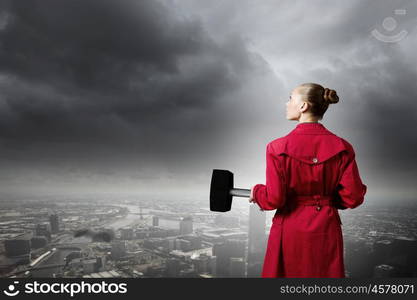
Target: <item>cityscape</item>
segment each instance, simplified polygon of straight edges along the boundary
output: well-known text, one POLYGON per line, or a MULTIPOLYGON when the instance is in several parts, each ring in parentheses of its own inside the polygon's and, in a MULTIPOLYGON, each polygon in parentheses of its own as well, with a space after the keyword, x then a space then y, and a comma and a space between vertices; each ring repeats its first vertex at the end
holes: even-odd
MULTIPOLYGON (((260 211, 256 204, 245 205, 241 202, 234 205, 230 212, 220 213, 210 211, 206 200, 188 200, 180 201, 157 199, 146 197, 87 196, 83 197, 45 197, 41 199, 30 198, 9 200, 2 198, 0 213, 0 276, 6 278, 39 278, 43 277, 58 278, 153 278, 172 277, 187 278, 260 277, 273 211, 260 211)), ((339 211, 343 224, 345 268, 346 277, 357 278, 417 277, 417 207, 403 206, 379 206, 365 204, 355 210, 339 211)))

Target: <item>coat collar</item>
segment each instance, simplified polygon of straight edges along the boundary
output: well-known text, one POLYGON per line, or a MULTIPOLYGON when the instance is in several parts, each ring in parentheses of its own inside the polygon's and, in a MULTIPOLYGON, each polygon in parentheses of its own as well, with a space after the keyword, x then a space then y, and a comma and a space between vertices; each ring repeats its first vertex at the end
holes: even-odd
POLYGON ((296 127, 289 133, 294 134, 332 134, 322 123, 316 122, 300 122, 302 123, 298 123, 296 127))
POLYGON ((297 128, 304 128, 311 127, 309 128, 313 127, 317 128, 320 127, 324 127, 324 125, 322 123, 318 122, 299 122, 296 127, 297 128))
POLYGON ((331 158, 341 152, 347 150, 346 146, 342 139, 325 128, 323 124, 316 122, 304 122, 298 124, 288 135, 271 142, 274 150, 277 155, 284 154, 292 157, 309 164, 314 164, 321 163, 331 158))

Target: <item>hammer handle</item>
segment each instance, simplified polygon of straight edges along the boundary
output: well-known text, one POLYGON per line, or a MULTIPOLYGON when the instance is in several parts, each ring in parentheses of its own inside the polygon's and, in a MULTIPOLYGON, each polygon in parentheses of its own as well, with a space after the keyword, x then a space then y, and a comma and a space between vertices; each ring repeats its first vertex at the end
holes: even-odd
POLYGON ((250 196, 251 190, 249 189, 231 188, 233 189, 230 189, 230 195, 238 197, 244 197, 249 198, 250 196))

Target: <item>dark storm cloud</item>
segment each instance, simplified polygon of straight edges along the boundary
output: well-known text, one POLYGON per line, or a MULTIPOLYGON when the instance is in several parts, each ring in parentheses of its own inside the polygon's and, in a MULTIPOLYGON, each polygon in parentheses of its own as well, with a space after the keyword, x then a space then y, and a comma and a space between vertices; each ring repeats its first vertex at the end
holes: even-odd
MULTIPOLYGON (((405 171, 414 170, 414 178, 417 178, 417 160, 415 156, 417 152, 417 141, 415 131, 415 122, 417 119, 417 106, 416 102, 417 96, 417 69, 411 68, 408 61, 396 60, 398 61, 388 60, 381 69, 384 74, 381 74, 380 79, 373 82, 373 89, 367 86, 362 88, 362 96, 370 101, 365 102, 364 109, 367 113, 366 118, 361 124, 365 130, 373 137, 372 142, 368 145, 373 152, 378 154, 380 160, 386 168, 390 170, 395 169, 405 171)), ((400 55, 394 49, 394 54, 400 55)))
POLYGON ((165 177, 164 173, 151 174, 150 166, 169 168, 185 168, 184 164, 192 162, 200 148, 206 156, 215 146, 215 140, 225 133, 228 117, 221 112, 229 94, 243 87, 250 76, 267 69, 260 58, 246 50, 244 42, 235 34, 221 44, 214 41, 198 20, 177 17, 164 5, 157 1, 12 1, 2 4, 0 43, 0 118, 1 150, 3 163, 17 172, 16 168, 41 170, 53 166, 64 168, 67 177, 74 173, 70 165, 84 169, 84 175, 93 172, 114 174, 114 169, 121 168, 138 167, 132 178, 165 177))
MULTIPOLYGON (((238 83, 226 66, 233 60, 227 60, 227 54, 213 44, 197 22, 182 22, 173 18, 167 9, 155 1, 125 1, 121 3, 113 1, 67 1, 61 4, 54 1, 39 1, 17 2, 13 1, 8 12, 8 24, 1 34, 2 45, 0 62, 3 68, 3 84, 11 86, 12 92, 17 84, 21 88, 12 95, 3 95, 4 105, 19 124, 7 123, 3 135, 9 136, 17 133, 9 127, 22 126, 21 135, 31 136, 39 123, 39 132, 55 135, 53 130, 46 132, 42 126, 54 125, 76 127, 86 119, 93 122, 104 115, 115 114, 130 121, 146 118, 153 119, 165 111, 180 110, 184 107, 209 107, 219 94, 238 83), (182 77, 177 62, 183 56, 201 55, 204 50, 212 59, 211 64, 203 65, 191 74, 182 77)), ((244 71, 245 65, 234 65, 236 73, 244 71)), ((237 49, 237 55, 245 55, 244 49, 237 49)), ((83 136, 83 132, 79 132, 75 137, 83 136)))
POLYGON ((52 80, 51 84, 68 83, 82 88, 125 89, 129 87, 129 77, 134 74, 136 79, 146 80, 150 77, 146 67, 169 73, 177 72, 175 60, 179 55, 195 53, 206 43, 201 39, 201 32, 198 24, 188 23, 181 23, 171 17, 168 10, 155 1, 141 1, 137 3, 130 1, 117 2, 113 1, 67 1, 60 3, 53 1, 13 1, 8 12, 8 25, 2 33, 2 65, 5 70, 26 79, 37 81, 52 80))

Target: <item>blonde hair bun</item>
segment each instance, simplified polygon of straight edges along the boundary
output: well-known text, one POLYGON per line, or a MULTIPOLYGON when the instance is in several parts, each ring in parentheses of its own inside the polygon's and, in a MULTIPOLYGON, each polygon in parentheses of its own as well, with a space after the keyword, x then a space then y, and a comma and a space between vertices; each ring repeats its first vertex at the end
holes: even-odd
POLYGON ((324 92, 323 97, 325 101, 331 103, 331 104, 339 102, 339 98, 335 90, 330 89, 328 88, 324 88, 324 92))

